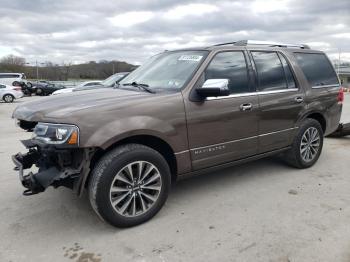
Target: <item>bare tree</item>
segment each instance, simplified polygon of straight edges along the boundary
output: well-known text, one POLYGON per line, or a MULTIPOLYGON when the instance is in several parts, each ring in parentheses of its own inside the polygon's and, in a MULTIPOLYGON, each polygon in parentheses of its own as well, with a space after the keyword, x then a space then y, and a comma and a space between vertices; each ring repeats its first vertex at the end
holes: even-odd
POLYGON ((25 59, 24 58, 12 55, 8 55, 0 59, 0 70, 6 72, 24 72, 25 59))
POLYGON ((17 56, 11 54, 2 58, 1 57, 0 63, 4 64, 9 65, 24 66, 26 61, 25 62, 25 58, 17 56))

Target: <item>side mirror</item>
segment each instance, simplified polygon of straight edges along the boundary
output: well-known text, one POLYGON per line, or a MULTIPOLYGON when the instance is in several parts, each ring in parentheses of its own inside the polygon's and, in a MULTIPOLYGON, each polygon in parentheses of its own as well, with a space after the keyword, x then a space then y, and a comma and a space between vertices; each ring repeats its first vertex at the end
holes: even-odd
POLYGON ((202 97, 213 97, 226 96, 230 94, 228 86, 229 80, 227 79, 209 79, 208 78, 202 86, 202 87, 196 89, 197 94, 202 97))

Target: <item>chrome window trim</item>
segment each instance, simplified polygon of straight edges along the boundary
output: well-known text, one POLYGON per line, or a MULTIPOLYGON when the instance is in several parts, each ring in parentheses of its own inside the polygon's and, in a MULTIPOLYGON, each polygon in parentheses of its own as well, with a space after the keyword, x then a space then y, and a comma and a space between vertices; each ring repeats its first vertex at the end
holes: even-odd
POLYGON ((257 95, 257 92, 249 92, 245 93, 237 94, 232 94, 227 96, 219 97, 207 97, 206 100, 215 100, 224 99, 233 98, 240 97, 253 96, 257 95))
POLYGON ((297 88, 292 88, 288 89, 280 89, 276 90, 264 91, 259 91, 258 93, 259 95, 272 94, 279 93, 294 92, 300 90, 297 88))
POLYGON ((237 94, 232 94, 227 96, 221 97, 208 97, 205 99, 209 101, 212 100, 216 100, 232 98, 243 97, 260 95, 273 94, 289 92, 295 92, 300 90, 297 88, 292 88, 290 89, 282 89, 266 91, 262 91, 252 92, 237 94))
POLYGON ((331 85, 326 85, 316 86, 312 86, 312 89, 317 89, 331 87, 340 87, 340 84, 329 84, 331 85))

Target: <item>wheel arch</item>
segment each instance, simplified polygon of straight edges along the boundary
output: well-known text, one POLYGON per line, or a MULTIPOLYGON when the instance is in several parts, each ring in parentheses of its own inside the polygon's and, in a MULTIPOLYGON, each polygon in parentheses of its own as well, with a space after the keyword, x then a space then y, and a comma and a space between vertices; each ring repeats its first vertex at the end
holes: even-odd
POLYGON ((320 123, 321 127, 322 127, 323 133, 325 133, 327 125, 327 122, 325 116, 320 112, 311 112, 305 115, 304 119, 309 118, 314 119, 320 123))
POLYGON ((168 164, 171 172, 172 181, 175 181, 177 177, 177 162, 176 157, 174 151, 170 145, 163 139, 159 137, 154 135, 144 134, 139 134, 131 136, 122 138, 116 141, 112 144, 105 148, 104 149, 100 148, 96 151, 91 160, 90 169, 92 170, 101 157, 110 151, 119 146, 132 143, 140 144, 146 146, 150 147, 158 152, 164 157, 168 164))

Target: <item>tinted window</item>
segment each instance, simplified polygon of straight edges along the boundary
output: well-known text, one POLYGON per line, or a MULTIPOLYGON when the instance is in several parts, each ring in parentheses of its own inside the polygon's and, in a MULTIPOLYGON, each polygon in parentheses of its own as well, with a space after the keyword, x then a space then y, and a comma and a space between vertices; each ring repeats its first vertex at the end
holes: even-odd
POLYGON ((294 77, 292 73, 289 65, 283 55, 279 54, 279 56, 280 60, 281 60, 285 75, 287 83, 288 88, 296 88, 296 85, 294 77))
POLYGON ((258 82, 260 91, 265 91, 285 89, 288 88, 284 71, 282 64, 276 52, 252 52, 253 57, 256 67, 258 75, 258 82))
POLYGON ((6 86, 2 85, 0 85, 0 88, 6 88, 6 86))
POLYGON ((12 76, 7 74, 6 74, 2 74, 1 73, 0 78, 9 78, 12 76))
POLYGON ((311 86, 319 86, 326 85, 339 84, 338 79, 334 70, 332 66, 327 58, 324 54, 300 53, 294 53, 299 65, 304 73, 311 86))
POLYGON ((216 55, 210 63, 205 72, 205 80, 210 79, 229 79, 229 85, 230 93, 238 93, 249 92, 247 69, 245 58, 243 52, 221 52, 216 55))

